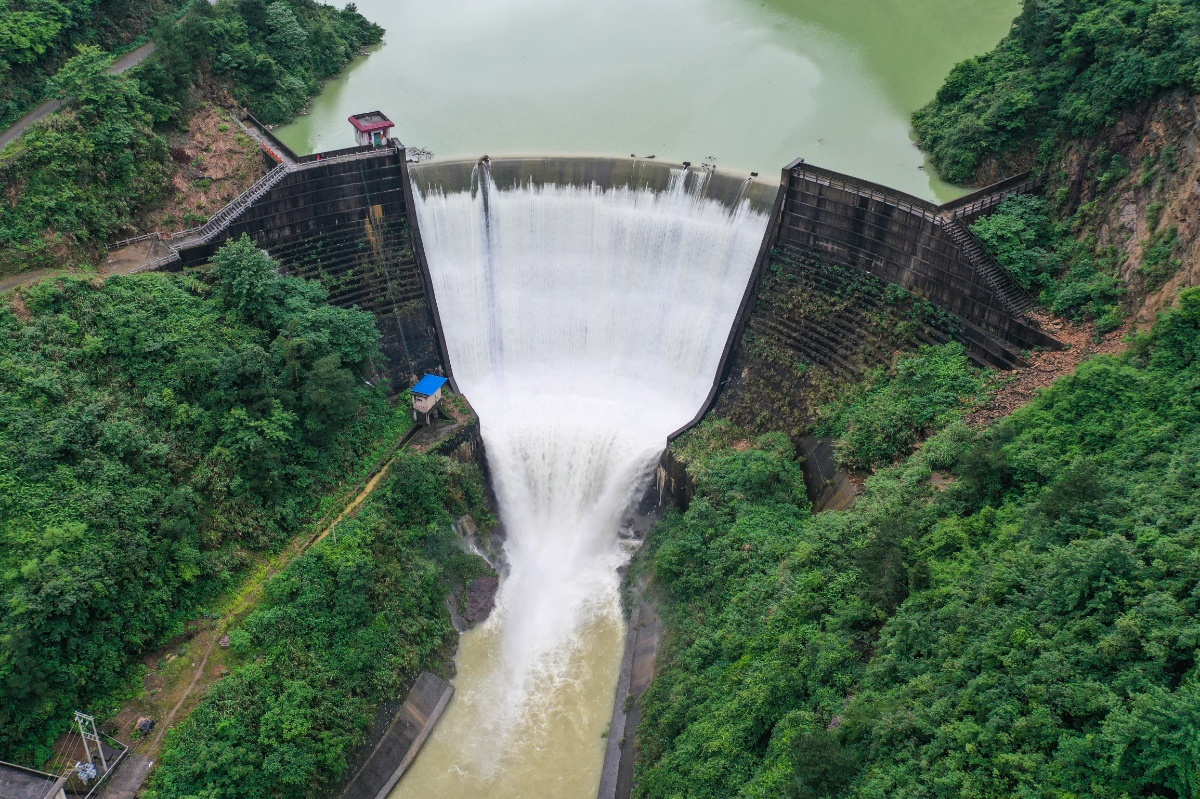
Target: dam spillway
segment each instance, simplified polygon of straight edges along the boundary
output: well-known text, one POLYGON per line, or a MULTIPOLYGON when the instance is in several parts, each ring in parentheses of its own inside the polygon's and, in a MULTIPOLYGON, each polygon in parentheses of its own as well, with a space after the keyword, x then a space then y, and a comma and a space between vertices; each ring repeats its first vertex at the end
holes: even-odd
POLYGON ((605 182, 585 181, 589 164, 560 184, 562 163, 549 176, 537 162, 433 167, 441 173, 426 183, 417 168, 415 208, 456 382, 478 413, 506 536, 506 569, 492 618, 462 639, 456 700, 395 796, 586 797, 596 790, 623 639, 618 570, 627 556, 617 537, 623 514, 643 489, 669 436, 693 418, 707 399, 754 266, 768 218, 765 207, 746 196, 744 181, 659 165, 636 165, 605 182))

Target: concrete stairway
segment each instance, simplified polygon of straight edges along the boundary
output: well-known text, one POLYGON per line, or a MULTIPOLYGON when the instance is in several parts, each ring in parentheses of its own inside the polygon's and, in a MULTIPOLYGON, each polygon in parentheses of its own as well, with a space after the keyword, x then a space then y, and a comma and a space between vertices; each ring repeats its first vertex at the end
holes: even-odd
POLYGON ((938 214, 937 223, 942 227, 966 256, 974 269, 998 295, 1009 312, 1019 316, 1024 316, 1033 305, 1033 299, 1012 280, 1003 268, 986 249, 981 242, 963 223, 958 217, 947 214, 938 214))

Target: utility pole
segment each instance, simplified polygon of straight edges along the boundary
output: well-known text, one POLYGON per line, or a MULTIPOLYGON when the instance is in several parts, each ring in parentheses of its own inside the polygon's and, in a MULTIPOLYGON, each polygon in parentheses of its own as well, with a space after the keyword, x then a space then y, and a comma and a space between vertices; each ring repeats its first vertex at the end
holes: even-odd
POLYGON ((92 754, 89 742, 94 743, 104 771, 107 772, 108 768, 99 736, 97 732, 93 717, 75 710, 75 721, 84 745, 87 762, 92 762, 92 754))

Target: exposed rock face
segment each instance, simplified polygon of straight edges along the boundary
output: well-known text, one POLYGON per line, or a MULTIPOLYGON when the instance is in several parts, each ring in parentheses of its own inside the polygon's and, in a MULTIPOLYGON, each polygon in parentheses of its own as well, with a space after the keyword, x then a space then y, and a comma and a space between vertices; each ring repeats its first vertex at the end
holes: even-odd
POLYGON ((473 627, 487 619, 494 607, 496 593, 498 589, 499 582, 497 577, 479 577, 472 581, 467 588, 466 605, 464 616, 469 625, 473 627))
POLYGON ((1082 235, 1095 234, 1097 249, 1112 248, 1121 261, 1121 272, 1129 288, 1128 309, 1134 313, 1137 324, 1151 322, 1158 311, 1170 305, 1181 289, 1200 284, 1200 98, 1177 92, 1153 102, 1142 103, 1111 128, 1091 139, 1069 145, 1052 177, 1051 197, 1068 214, 1083 210, 1087 220, 1082 235), (1181 264, 1164 280, 1142 270, 1146 250, 1168 237, 1173 227, 1178 238, 1170 256, 1181 264), (1116 180, 1122 160, 1129 173, 1116 180))

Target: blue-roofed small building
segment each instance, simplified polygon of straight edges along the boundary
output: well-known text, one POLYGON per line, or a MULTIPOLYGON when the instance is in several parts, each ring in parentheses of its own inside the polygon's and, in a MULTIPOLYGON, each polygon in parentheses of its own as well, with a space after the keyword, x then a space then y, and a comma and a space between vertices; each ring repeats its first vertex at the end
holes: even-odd
POLYGON ((429 425, 435 417, 436 407, 442 396, 443 387, 449 382, 447 378, 436 375, 425 374, 410 391, 412 396, 414 420, 422 424, 429 425))

